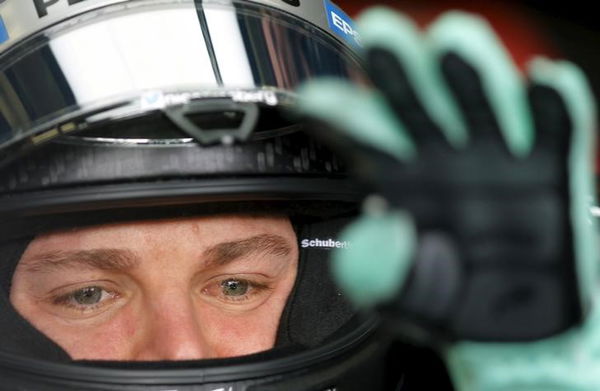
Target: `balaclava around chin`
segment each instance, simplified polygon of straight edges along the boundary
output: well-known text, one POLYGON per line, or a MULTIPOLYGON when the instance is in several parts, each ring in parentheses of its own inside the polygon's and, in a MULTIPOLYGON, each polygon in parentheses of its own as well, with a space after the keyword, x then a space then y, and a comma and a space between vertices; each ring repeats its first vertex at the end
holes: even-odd
MULTIPOLYGON (((298 239, 299 251, 298 271, 295 285, 281 317, 275 348, 288 348, 292 346, 303 348, 317 347, 337 331, 351 321, 355 312, 346 299, 339 291, 329 276, 329 260, 332 248, 326 246, 302 247, 302 241, 315 239, 336 241, 337 234, 346 223, 345 219, 336 219, 318 222, 294 222, 298 239)), ((0 264, 0 335, 12 337, 3 339, 0 343, 0 353, 14 354, 19 357, 48 360, 57 363, 73 362, 64 350, 35 328, 16 311, 10 302, 10 287, 16 267, 32 238, 0 243, 0 252, 2 258, 0 264)), ((251 361, 251 356, 246 357, 251 361)))

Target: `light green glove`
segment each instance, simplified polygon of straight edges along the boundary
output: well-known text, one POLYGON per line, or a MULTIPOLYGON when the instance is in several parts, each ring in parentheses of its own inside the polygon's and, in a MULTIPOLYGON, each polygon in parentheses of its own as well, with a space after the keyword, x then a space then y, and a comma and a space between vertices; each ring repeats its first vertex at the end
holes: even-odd
POLYGON ((352 250, 335 254, 335 278, 357 305, 367 308, 383 303, 385 317, 412 327, 398 327, 399 336, 416 327, 432 337, 447 362, 457 388, 464 391, 519 390, 600 390, 600 316, 598 312, 598 265, 595 230, 589 210, 594 201, 592 167, 596 113, 593 98, 582 72, 571 63, 534 59, 523 79, 487 23, 472 15, 455 12, 446 13, 425 32, 419 31, 412 21, 386 8, 373 8, 362 16, 358 26, 365 46, 364 55, 374 88, 365 89, 336 80, 319 80, 300 89, 300 112, 313 124, 314 132, 350 158, 361 177, 375 187, 390 207, 370 202, 363 217, 347 230, 345 239, 354 243, 352 250), (420 239, 440 232, 450 245, 446 247, 448 257, 437 264, 442 272, 424 271, 430 242, 420 239))

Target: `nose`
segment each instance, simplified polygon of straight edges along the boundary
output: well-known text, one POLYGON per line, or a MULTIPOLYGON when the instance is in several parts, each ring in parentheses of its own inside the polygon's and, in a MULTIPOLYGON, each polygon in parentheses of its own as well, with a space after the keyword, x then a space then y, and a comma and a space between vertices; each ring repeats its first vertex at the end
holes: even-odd
POLYGON ((132 355, 132 359, 138 361, 162 361, 191 360, 207 358, 212 356, 209 344, 205 337, 199 320, 199 316, 192 300, 188 295, 163 295, 159 298, 146 300, 146 305, 141 316, 142 321, 137 328, 137 345, 132 355))

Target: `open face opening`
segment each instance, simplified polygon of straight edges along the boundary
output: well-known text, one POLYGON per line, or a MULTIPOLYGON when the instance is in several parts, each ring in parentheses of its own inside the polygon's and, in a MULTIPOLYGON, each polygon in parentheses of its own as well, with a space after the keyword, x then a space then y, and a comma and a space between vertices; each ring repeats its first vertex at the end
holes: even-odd
POLYGON ((288 217, 278 216, 219 215, 178 219, 120 223, 74 229, 40 235, 29 244, 16 267, 10 291, 10 301, 17 311, 35 327, 65 350, 73 359, 143 361, 188 360, 242 356, 270 349, 274 344, 281 315, 296 279, 298 259, 298 249, 296 235, 288 217))

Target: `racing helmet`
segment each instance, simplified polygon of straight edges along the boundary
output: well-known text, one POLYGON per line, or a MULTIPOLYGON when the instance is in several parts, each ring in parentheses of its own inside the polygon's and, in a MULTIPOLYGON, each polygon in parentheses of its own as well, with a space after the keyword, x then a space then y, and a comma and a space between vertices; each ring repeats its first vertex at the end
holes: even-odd
POLYGON ((377 334, 377 320, 358 315, 328 278, 327 247, 354 213, 365 189, 348 177, 343 160, 306 133, 303 124, 292 121, 284 112, 295 103, 294 87, 310 78, 329 75, 363 82, 363 72, 355 51, 361 45, 351 20, 330 0, 10 0, 0 2, 0 245, 0 333, 0 389, 69 390, 347 390, 388 388, 402 377, 395 372, 392 381, 384 376, 386 348, 377 334), (52 230, 114 222, 245 211, 250 210, 276 211, 291 216, 299 240, 307 239, 301 247, 297 280, 282 316, 274 349, 242 357, 178 362, 142 362, 76 361, 19 315, 9 303, 9 287, 18 259, 34 236, 52 230), (311 246, 313 238, 328 238, 324 246, 311 246))

